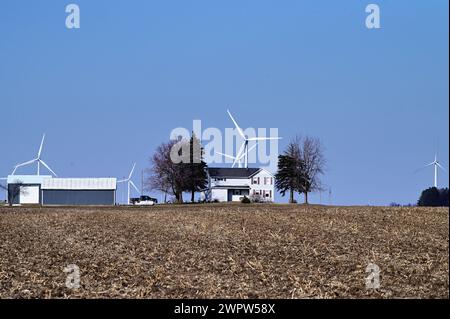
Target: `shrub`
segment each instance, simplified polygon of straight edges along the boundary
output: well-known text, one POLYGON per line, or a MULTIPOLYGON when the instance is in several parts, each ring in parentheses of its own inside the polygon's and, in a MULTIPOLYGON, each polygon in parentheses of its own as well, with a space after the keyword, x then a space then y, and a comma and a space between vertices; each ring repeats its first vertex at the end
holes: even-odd
POLYGON ((258 194, 258 195, 256 194, 252 194, 250 198, 251 202, 258 203, 264 202, 263 201, 262 197, 258 194))
POLYGON ((251 202, 251 200, 246 196, 244 196, 241 201, 241 203, 248 204, 252 203, 251 202))

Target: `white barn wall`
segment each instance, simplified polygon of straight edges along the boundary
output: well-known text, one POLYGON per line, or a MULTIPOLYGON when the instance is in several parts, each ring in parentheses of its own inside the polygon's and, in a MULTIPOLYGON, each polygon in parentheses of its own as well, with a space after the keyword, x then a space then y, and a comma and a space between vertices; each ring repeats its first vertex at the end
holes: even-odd
POLYGON ((31 186, 20 186, 20 192, 19 196, 20 200, 20 204, 39 204, 40 200, 40 186, 38 185, 35 185, 31 186))

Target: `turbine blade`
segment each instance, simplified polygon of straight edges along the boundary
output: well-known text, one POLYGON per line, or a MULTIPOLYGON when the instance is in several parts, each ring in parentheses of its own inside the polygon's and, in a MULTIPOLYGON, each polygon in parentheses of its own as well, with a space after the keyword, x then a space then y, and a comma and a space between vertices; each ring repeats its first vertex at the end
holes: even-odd
POLYGON ((129 181, 126 179, 123 180, 118 180, 117 183, 121 183, 129 181))
POLYGON ((131 178, 134 172, 136 165, 136 163, 134 163, 131 171, 129 175, 128 179, 132 179, 131 178))
POLYGON ((44 132, 41 142, 40 147, 38 153, 38 157, 36 158, 40 159, 40 158, 42 151, 45 138, 45 134, 44 132))
POLYGON ((140 194, 140 191, 139 190, 133 182, 134 181, 129 181, 130 184, 137 192, 138 193, 140 194))
POLYGON ((47 168, 55 177, 58 177, 56 173, 43 161, 42 160, 38 160, 41 164, 47 168))
POLYGON ((216 154, 223 156, 227 158, 233 159, 234 161, 235 157, 234 156, 228 155, 220 152, 216 152, 216 154))
POLYGON ((19 164, 15 166, 15 169, 14 172, 17 168, 25 166, 32 164, 37 161, 37 159, 33 159, 33 160, 28 161, 24 163, 19 164))
POLYGON ((258 141, 275 140, 280 140, 283 138, 279 137, 256 137, 252 138, 249 138, 248 141, 258 141))
POLYGON ((257 147, 258 143, 257 141, 248 151, 249 153, 254 149, 257 147))
POLYGON ((227 111, 228 113, 235 126, 238 131, 238 132, 241 136, 242 137, 245 139, 246 139, 246 137, 244 133, 237 123, 232 115, 228 109, 227 111))
POLYGON ((441 165, 442 164, 436 163, 438 167, 442 169, 443 171, 447 173, 447 170, 441 165))
POLYGON ((238 158, 239 164, 242 161, 246 154, 246 153, 250 153, 253 149, 255 149, 258 144, 256 141, 255 145, 254 145, 250 148, 249 148, 247 152, 243 152, 241 156, 238 158))
POLYGON ((433 163, 428 164, 422 167, 417 169, 417 170, 414 171, 414 173, 417 173, 427 168, 428 167, 435 165, 434 161, 433 163))
POLYGON ((234 167, 242 156, 245 155, 245 150, 246 142, 244 142, 241 147, 233 163, 233 166, 231 167, 234 167))

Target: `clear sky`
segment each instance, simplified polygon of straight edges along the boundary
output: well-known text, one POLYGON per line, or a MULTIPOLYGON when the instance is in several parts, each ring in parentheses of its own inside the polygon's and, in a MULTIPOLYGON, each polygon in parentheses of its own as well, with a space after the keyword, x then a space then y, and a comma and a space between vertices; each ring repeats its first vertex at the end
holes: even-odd
MULTIPOLYGON (((176 0, 169 1, 103 0, 43 1, 1 0, 0 5, 0 114, 3 133, 0 152, 0 177, 11 174, 13 165, 31 159, 36 155, 42 133, 48 133, 43 158, 62 177, 124 177, 136 160, 138 171, 148 166, 148 160, 157 145, 168 139, 170 131, 176 127, 192 128, 192 120, 201 119, 206 127, 233 127, 225 111, 231 107, 242 126, 277 127, 282 137, 280 149, 296 134, 308 134, 320 138, 325 146, 328 168, 322 182, 332 187, 332 204, 353 205, 386 205, 392 202, 411 203, 416 201, 420 191, 433 183, 432 168, 413 174, 416 169, 433 160, 437 144, 440 162, 448 169, 449 159, 449 86, 448 0, 414 1, 300 1, 176 0), (371 31, 365 27, 365 6, 375 2, 381 7, 381 29, 371 31), (65 27, 65 6, 71 2, 79 5, 81 12, 81 29, 71 31, 65 27)), ((440 186, 448 186, 449 175, 440 173, 440 186)), ((34 166, 17 173, 35 173, 34 166)), ((323 194, 321 202, 328 203, 328 194, 323 194)), ((320 199, 318 194, 311 198, 317 204, 320 199)))

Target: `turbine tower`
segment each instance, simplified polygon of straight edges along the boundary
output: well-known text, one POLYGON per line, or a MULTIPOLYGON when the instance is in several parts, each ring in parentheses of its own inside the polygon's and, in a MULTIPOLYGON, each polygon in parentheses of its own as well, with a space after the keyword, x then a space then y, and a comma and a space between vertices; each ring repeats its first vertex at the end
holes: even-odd
POLYGON ((128 198, 128 204, 130 204, 130 188, 133 187, 140 195, 140 191, 139 190, 131 179, 135 169, 136 164, 135 162, 130 173, 127 179, 122 180, 118 181, 118 183, 122 183, 127 182, 128 198))
POLYGON ((56 177, 57 177, 57 175, 41 158, 43 146, 45 138, 45 133, 42 138, 42 139, 38 153, 36 158, 32 160, 28 161, 24 163, 19 164, 15 166, 13 171, 11 175, 14 175, 16 171, 19 167, 21 167, 33 164, 33 163, 37 163, 37 174, 39 177, 40 173, 40 166, 41 164, 45 167, 56 177))
POLYGON ((243 156, 245 157, 245 168, 248 168, 248 157, 249 149, 248 145, 250 141, 256 141, 279 140, 282 138, 278 137, 258 137, 250 138, 245 135, 243 130, 240 127, 234 118, 229 110, 227 110, 227 111, 237 130, 239 134, 244 140, 243 144, 241 146, 233 164, 234 167, 240 158, 243 156))
POLYGON ((438 168, 439 168, 445 172, 447 172, 443 166, 439 163, 437 154, 436 152, 434 161, 428 164, 416 171, 416 172, 431 166, 434 166, 434 187, 437 188, 438 186, 438 168))

